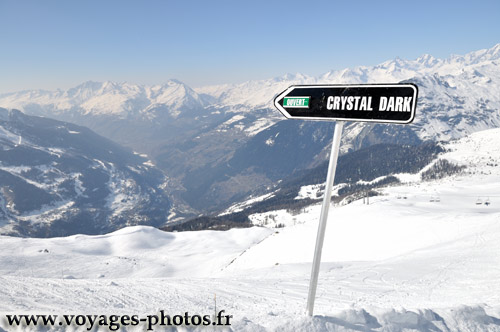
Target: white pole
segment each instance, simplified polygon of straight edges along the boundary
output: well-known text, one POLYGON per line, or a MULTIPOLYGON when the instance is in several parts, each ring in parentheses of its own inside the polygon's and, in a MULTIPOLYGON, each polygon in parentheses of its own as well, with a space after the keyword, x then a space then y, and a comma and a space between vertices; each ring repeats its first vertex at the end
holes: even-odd
POLYGON ((319 223, 314 256, 309 289, 307 307, 307 312, 309 316, 313 315, 314 306, 321 258, 323 244, 331 197, 331 193, 334 181, 339 151, 340 143, 344 121, 337 121, 335 126, 332 146, 325 188, 319 223))

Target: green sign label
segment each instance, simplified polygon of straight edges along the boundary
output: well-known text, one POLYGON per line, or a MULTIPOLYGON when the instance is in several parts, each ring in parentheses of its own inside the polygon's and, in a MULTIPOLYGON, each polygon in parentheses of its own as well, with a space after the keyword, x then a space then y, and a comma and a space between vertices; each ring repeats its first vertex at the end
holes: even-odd
POLYGON ((309 108, 309 98, 311 97, 285 97, 283 101, 283 106, 289 108, 309 108))

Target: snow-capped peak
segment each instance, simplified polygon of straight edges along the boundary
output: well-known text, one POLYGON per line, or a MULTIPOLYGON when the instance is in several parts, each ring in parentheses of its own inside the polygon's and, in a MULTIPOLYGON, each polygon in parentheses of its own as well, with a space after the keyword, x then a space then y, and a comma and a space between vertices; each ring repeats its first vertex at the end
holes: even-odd
POLYGON ((424 54, 416 59, 416 63, 417 62, 427 67, 432 67, 436 65, 439 61, 438 59, 429 54, 424 54))
POLYGON ((183 83, 177 80, 168 80, 164 84, 152 86, 146 86, 127 83, 120 83, 109 81, 102 82, 88 81, 67 90, 47 91, 40 90, 11 93, 0 96, 0 105, 7 108, 29 109, 30 113, 46 115, 69 113, 83 115, 117 115, 121 117, 125 117, 136 114, 142 114, 149 109, 160 106, 167 109, 172 113, 178 114, 180 109, 184 107, 195 108, 203 108, 203 102, 195 91, 183 83), (32 105, 37 105, 34 112, 32 105))
POLYGON ((271 107, 273 97, 291 84, 346 84, 398 82, 423 77, 428 75, 433 76, 460 75, 465 70, 480 67, 487 67, 485 70, 499 72, 499 65, 496 61, 500 56, 500 43, 491 48, 472 52, 462 56, 452 56, 444 60, 436 58, 429 54, 424 54, 414 60, 407 60, 397 57, 374 66, 360 66, 338 70, 331 70, 317 77, 313 77, 302 74, 288 74, 268 80, 252 81, 239 84, 229 84, 198 88, 197 92, 212 95, 220 105, 244 105, 250 108, 266 106, 271 107))

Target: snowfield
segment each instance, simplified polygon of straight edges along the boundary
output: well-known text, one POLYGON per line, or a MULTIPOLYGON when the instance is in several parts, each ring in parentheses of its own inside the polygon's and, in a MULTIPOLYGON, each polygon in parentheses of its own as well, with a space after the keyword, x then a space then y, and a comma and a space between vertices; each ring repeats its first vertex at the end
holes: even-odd
MULTIPOLYGON (((214 312, 214 296, 217 296, 217 307, 234 316, 232 326, 227 331, 500 331, 500 166, 500 147, 495 143, 500 134, 499 128, 476 133, 446 146, 450 150, 440 157, 467 166, 463 173, 431 182, 411 181, 384 189, 366 205, 360 200, 344 206, 335 206, 330 211, 318 287, 314 318, 304 315, 320 206, 315 204, 294 215, 284 211, 274 211, 277 220, 296 219, 283 228, 259 227, 218 231, 166 233, 150 227, 134 226, 103 236, 77 236, 47 239, 0 237, 0 313, 21 313, 148 315, 163 310, 172 314, 210 314, 214 312)), ((0 328, 10 331, 4 320, 0 322, 0 328)))

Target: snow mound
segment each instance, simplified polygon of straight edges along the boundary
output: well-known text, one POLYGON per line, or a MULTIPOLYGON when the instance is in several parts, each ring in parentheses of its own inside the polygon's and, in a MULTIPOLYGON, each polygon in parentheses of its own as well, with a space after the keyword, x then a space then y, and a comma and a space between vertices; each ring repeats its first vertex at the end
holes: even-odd
POLYGON ((70 275, 77 279, 92 279, 96 276, 105 276, 105 278, 119 278, 193 276, 208 277, 224 268, 243 251, 260 241, 273 231, 264 229, 236 229, 226 232, 204 231, 196 232, 168 233, 148 226, 133 226, 105 235, 97 236, 77 235, 64 238, 38 239, 25 239, 20 242, 18 238, 4 236, 0 238, 0 276, 23 276, 41 278, 59 278, 65 275, 70 275))
POLYGON ((439 313, 432 310, 427 309, 411 311, 404 309, 385 311, 378 309, 371 313, 368 312, 363 309, 359 310, 352 309, 341 312, 337 315, 333 316, 315 316, 311 318, 307 317, 297 319, 277 327, 274 331, 299 331, 322 332, 355 331, 419 331, 423 332, 434 331, 459 331, 463 332, 470 331, 500 331, 500 319, 488 315, 483 307, 479 306, 470 307, 466 306, 461 307, 439 310, 439 313))

